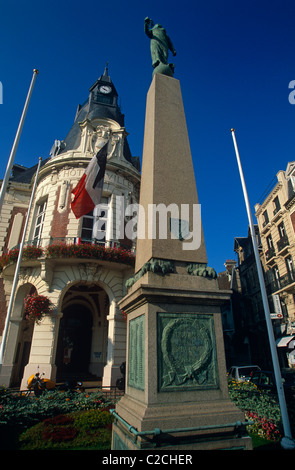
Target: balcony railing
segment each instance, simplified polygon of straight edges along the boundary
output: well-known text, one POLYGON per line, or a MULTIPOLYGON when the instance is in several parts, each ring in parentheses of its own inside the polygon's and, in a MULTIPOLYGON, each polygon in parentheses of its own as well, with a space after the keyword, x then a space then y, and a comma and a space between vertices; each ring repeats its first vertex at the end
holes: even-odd
MULTIPOLYGON (((32 246, 44 248, 51 245, 55 245, 62 244, 60 245, 86 244, 90 244, 113 247, 120 246, 120 243, 111 242, 107 242, 103 241, 93 238, 94 239, 89 239, 78 237, 49 237, 47 238, 43 238, 30 240, 26 242, 24 246, 32 246)), ((13 248, 13 249, 18 248, 19 244, 13 248)))
POLYGON ((271 260, 275 255, 275 249, 273 248, 269 248, 265 253, 266 260, 267 262, 271 260))
POLYGON ((278 252, 282 251, 285 247, 289 245, 288 237, 287 236, 283 236, 277 243, 277 246, 278 252))
POLYGON ((290 270, 287 274, 279 276, 279 278, 273 280, 269 283, 266 285, 268 295, 269 294, 274 293, 280 290, 284 290, 284 289, 288 290, 288 288, 293 288, 292 284, 295 284, 295 272, 294 270, 290 270))
MULTIPOLYGON (((135 255, 130 249, 130 247, 126 247, 117 242, 104 242, 94 239, 88 240, 75 237, 64 237, 60 238, 45 238, 26 242, 23 251, 22 261, 33 261, 45 259, 70 258, 80 258, 121 263, 134 266, 135 255)), ((7 253, 3 254, 0 258, 0 271, 9 265, 17 262, 19 251, 19 246, 16 246, 7 253)))
POLYGON ((287 287, 294 283, 295 283, 295 274, 294 270, 293 270, 282 276, 280 276, 279 281, 280 290, 287 287))
MULTIPOLYGON (((89 239, 80 237, 49 237, 47 238, 42 238, 38 239, 30 240, 24 243, 24 247, 36 247, 45 248, 51 245, 79 245, 83 244, 94 245, 98 245, 103 246, 109 248, 121 248, 127 250, 131 250, 130 246, 125 245, 118 241, 104 241, 94 238, 89 239)), ((19 244, 15 246, 9 251, 11 251, 19 248, 19 244)))

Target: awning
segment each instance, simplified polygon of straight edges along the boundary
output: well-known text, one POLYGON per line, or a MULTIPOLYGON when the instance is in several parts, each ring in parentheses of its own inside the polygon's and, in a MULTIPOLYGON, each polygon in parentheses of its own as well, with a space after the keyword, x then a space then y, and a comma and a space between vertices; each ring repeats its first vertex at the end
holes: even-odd
POLYGON ((287 347, 289 343, 294 337, 295 336, 286 336, 281 338, 280 338, 276 340, 276 343, 277 347, 287 347))

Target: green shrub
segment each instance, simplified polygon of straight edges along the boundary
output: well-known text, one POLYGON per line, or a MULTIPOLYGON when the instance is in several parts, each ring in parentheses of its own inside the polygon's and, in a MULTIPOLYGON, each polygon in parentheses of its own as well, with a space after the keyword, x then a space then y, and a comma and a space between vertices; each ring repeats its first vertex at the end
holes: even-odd
MULTIPOLYGON (((0 394, 0 431, 5 437, 5 430, 7 426, 20 428, 22 430, 34 425, 38 423, 42 420, 63 414, 68 414, 75 411, 88 410, 95 410, 101 408, 105 408, 108 404, 103 397, 102 392, 80 393, 73 391, 68 391, 64 392, 56 390, 46 391, 39 397, 31 396, 26 396, 19 394, 13 394, 3 390, 0 394)), ((0 443, 2 449, 3 443, 0 443)))
POLYGON ((22 434, 21 435, 19 439, 21 446, 22 449, 33 450, 41 449, 42 448, 46 448, 46 446, 43 439, 43 435, 42 433, 44 424, 41 422, 30 428, 22 434))
POLYGON ((24 432, 19 439, 22 450, 63 449, 85 449, 89 448, 104 449, 110 449, 111 441, 111 426, 113 419, 109 412, 105 410, 90 410, 76 412, 66 415, 60 415, 52 418, 46 419, 24 432))
POLYGON ((252 425, 248 427, 249 432, 256 434, 269 440, 279 440, 282 436, 282 428, 280 408, 277 397, 273 394, 259 390, 256 385, 250 382, 243 382, 229 381, 229 395, 232 400, 245 414, 246 419, 253 421, 252 425))
POLYGON ((19 437, 22 433, 21 447, 30 449, 65 448, 74 446, 86 448, 92 447, 110 449, 112 415, 108 412, 108 407, 114 407, 114 401, 110 402, 105 399, 101 391, 88 393, 82 392, 53 390, 44 392, 39 398, 33 395, 27 396, 23 394, 9 391, 0 386, 0 449, 19 449, 19 437))
POLYGON ((75 415, 74 416, 74 423, 81 429, 89 429, 105 427, 109 426, 113 422, 113 418, 109 411, 100 411, 100 413, 97 413, 97 410, 90 410, 85 412, 81 412, 75 415))
POLYGON ((94 392, 89 394, 85 393, 78 393, 74 391, 68 391, 64 392, 56 390, 46 391, 39 397, 31 396, 27 396, 19 394, 13 394, 4 390, 0 394, 0 427, 7 425, 28 427, 39 422, 44 419, 56 416, 56 415, 65 414, 79 410, 99 409, 108 405, 105 401, 102 392, 94 392))

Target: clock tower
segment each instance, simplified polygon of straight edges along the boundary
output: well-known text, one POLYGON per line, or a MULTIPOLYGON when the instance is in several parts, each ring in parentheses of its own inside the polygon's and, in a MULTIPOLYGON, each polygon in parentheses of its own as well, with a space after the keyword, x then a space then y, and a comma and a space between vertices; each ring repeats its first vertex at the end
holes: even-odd
POLYGON ((93 84, 89 91, 91 95, 90 99, 96 104, 100 103, 116 107, 118 106, 118 94, 114 86, 108 73, 108 69, 107 64, 103 75, 99 77, 97 81, 93 84))
POLYGON ((52 157, 61 156, 70 151, 76 153, 76 151, 84 153, 86 152, 95 153, 95 141, 100 138, 103 133, 107 132, 113 148, 109 150, 108 161, 110 164, 110 158, 116 155, 119 160, 125 164, 131 164, 132 168, 140 172, 140 163, 138 157, 133 157, 130 150, 127 138, 128 133, 125 130, 125 116, 121 112, 118 102, 118 94, 109 74, 107 64, 103 73, 90 88, 88 99, 82 104, 78 105, 74 122, 65 139, 61 141, 56 141, 50 152, 52 157))

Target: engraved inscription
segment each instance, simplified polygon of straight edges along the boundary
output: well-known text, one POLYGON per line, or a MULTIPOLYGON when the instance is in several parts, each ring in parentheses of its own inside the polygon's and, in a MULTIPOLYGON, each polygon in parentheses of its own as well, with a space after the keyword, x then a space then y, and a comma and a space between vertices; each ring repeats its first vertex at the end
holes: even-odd
POLYGON ((185 313, 173 314, 159 312, 158 315, 158 385, 159 391, 188 390, 193 390, 214 388, 218 388, 218 379, 213 316, 209 315, 185 313))
POLYGON ((129 362, 128 385, 130 386, 144 391, 145 381, 145 315, 142 315, 134 319, 129 322, 129 362))

